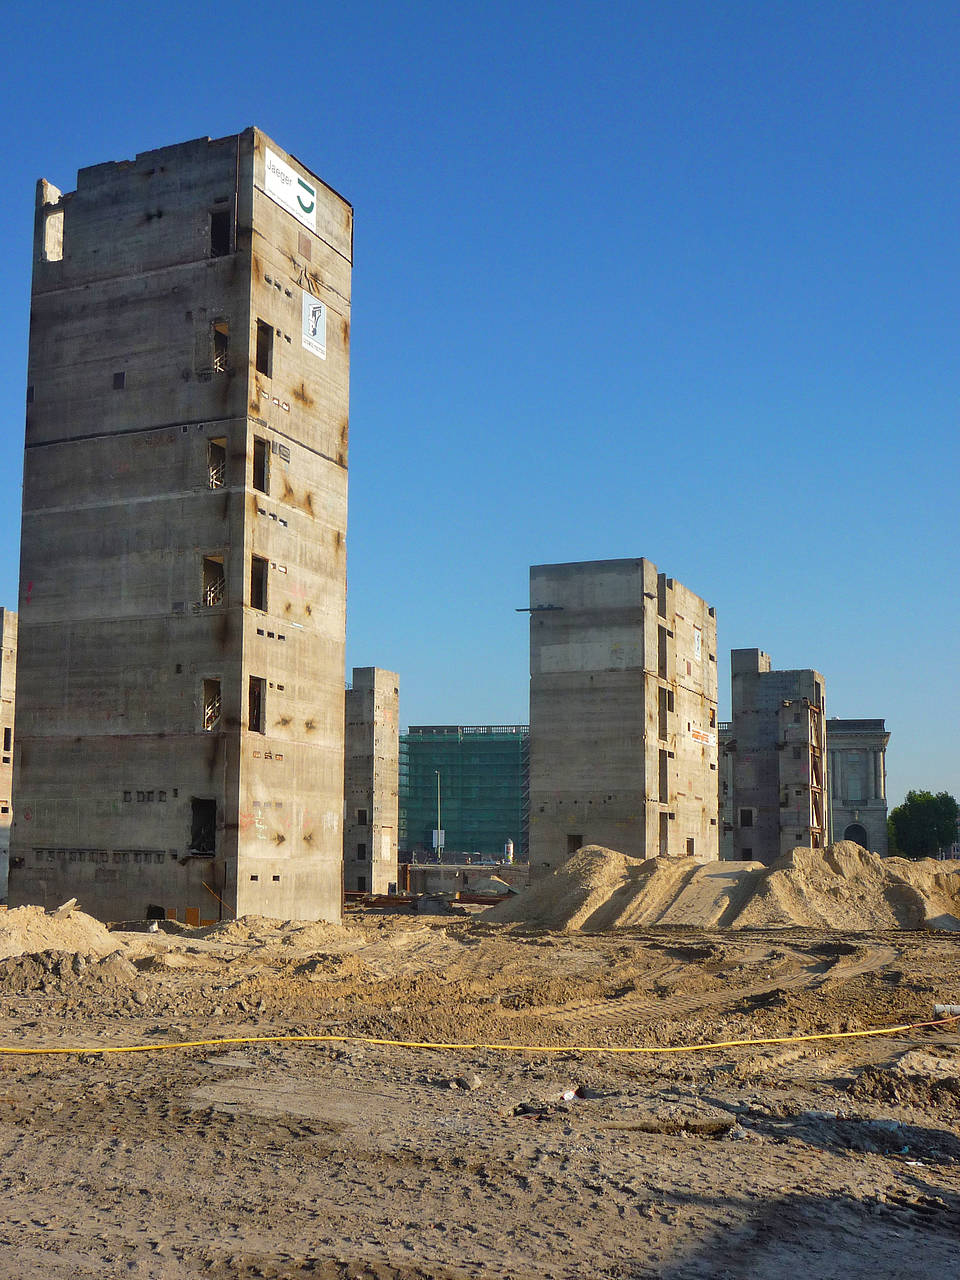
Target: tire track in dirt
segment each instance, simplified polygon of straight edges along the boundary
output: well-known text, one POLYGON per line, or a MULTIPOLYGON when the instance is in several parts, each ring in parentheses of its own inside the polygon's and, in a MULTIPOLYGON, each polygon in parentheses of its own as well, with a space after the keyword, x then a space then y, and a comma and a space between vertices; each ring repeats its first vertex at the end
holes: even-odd
POLYGON ((897 957, 897 948, 887 945, 863 947, 858 956, 837 960, 823 969, 823 961, 804 967, 798 972, 736 987, 709 992, 658 999, 645 993, 599 1002, 582 1002, 538 1010, 538 1016, 595 1027, 626 1020, 642 1023, 683 1018, 705 1009, 734 1004, 776 991, 814 988, 829 980, 842 982, 882 968, 897 957))

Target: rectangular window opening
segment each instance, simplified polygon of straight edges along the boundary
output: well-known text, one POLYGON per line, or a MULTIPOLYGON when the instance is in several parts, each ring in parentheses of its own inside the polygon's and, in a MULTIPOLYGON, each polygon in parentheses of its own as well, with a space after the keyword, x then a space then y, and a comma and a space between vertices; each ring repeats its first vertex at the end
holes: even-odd
POLYGON ((208 440, 207 448, 208 485, 211 490, 223 487, 225 483, 226 461, 226 438, 216 438, 208 440))
POLYGON ((265 494, 269 494, 269 445, 267 440, 255 437, 253 453, 253 485, 254 489, 265 494))
POLYGON ((664 750, 659 750, 659 800, 662 804, 668 802, 669 798, 668 763, 668 753, 664 750))
POLYGON ((658 626, 658 676, 663 679, 667 679, 667 629, 662 626, 658 626))
POLYGON ((752 808, 741 808, 739 815, 739 826, 742 828, 749 828, 753 826, 753 812, 752 808))
POLYGON ((113 374, 112 384, 114 390, 124 389, 125 385, 125 371, 118 371, 113 374))
POLYGON ((214 730, 220 722, 221 716, 221 681, 216 679, 204 679, 202 686, 203 710, 203 729, 208 732, 214 730))
POLYGON ((658 688, 658 737, 662 740, 666 740, 668 735, 667 702, 667 690, 662 686, 658 688))
POLYGON ((584 842, 583 835, 579 833, 567 835, 567 854, 570 855, 575 853, 583 846, 584 842))
POLYGON ((266 711, 265 707, 266 679, 252 676, 249 678, 248 699, 248 727, 251 732, 265 733, 265 721, 266 711))
POLYGON ((362 842, 357 844, 356 849, 356 855, 358 860, 365 860, 367 856, 367 844, 362 842))
POLYGON ((191 820, 190 853, 215 855, 216 847, 216 830, 217 804, 216 799, 191 797, 191 820))
POLYGON ((368 822, 368 813, 367 809, 357 809, 357 824, 361 826, 366 826, 368 822))
POLYGON ((267 611, 267 588, 268 560, 255 555, 251 559, 250 598, 251 608, 263 611, 267 611))
POLYGON ((667 813, 661 812, 659 816, 658 851, 660 856, 664 857, 668 856, 669 848, 669 819, 667 813))
POLYGON ((229 210, 217 210, 210 213, 210 257, 215 258, 229 255, 231 251, 231 215, 229 210))
POLYGON ((225 321, 216 321, 212 327, 212 369, 214 373, 226 373, 229 369, 229 324, 225 321))
POLYGON ((12 727, 5 727, 3 731, 3 751, 8 753, 11 749, 12 741, 12 727))
POLYGON ((222 557, 204 556, 202 564, 202 599, 205 607, 213 607, 222 603, 225 595, 225 571, 222 557))
POLYGON ((686 839, 686 851, 688 856, 695 856, 695 839, 691 837, 686 839))
POLYGON ((256 368, 257 372, 269 378, 272 377, 273 349, 274 332, 272 326, 259 319, 257 323, 256 344, 256 368))
POLYGON ((357 875, 357 890, 362 892, 366 891, 366 876, 362 875, 357 875))

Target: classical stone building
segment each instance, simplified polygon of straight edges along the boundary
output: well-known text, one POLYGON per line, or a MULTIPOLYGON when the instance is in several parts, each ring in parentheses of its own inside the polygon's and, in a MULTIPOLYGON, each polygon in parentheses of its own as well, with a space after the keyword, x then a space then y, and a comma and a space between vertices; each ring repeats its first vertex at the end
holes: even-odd
POLYGON ((393 672, 371 667, 353 669, 352 682, 345 695, 344 822, 343 862, 345 890, 382 894, 396 890, 398 875, 398 828, 399 676, 393 672))
POLYGON ((830 811, 833 840, 850 840, 882 856, 888 853, 885 753, 890 736, 882 719, 850 719, 832 718, 826 722, 826 733, 830 787, 830 811))
POLYGON ((341 900, 345 560, 352 209, 346 201, 256 128, 234 136, 195 140, 80 170, 74 192, 38 183, 27 398, 15 773, 10 902, 54 905, 76 895, 83 908, 106 919, 161 913, 190 922, 252 912, 274 917, 338 918, 341 900))
POLYGON ((530 572, 530 858, 532 879, 549 872, 584 844, 602 844, 634 857, 691 856, 706 862, 718 858, 717 703, 716 623, 714 608, 644 558, 536 566, 530 572))
POLYGON ((758 649, 734 649, 731 654, 732 688, 732 721, 724 733, 725 751, 732 764, 727 778, 732 777, 732 850, 728 840, 723 852, 737 860, 755 860, 768 863, 797 846, 823 848, 827 839, 825 776, 826 763, 825 682, 821 673, 811 669, 772 671, 770 656, 758 649))

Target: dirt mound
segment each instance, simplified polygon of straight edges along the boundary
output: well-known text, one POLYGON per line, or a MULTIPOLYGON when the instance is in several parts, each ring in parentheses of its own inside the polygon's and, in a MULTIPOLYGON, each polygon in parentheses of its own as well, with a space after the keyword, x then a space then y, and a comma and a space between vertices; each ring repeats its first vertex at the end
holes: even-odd
POLYGON ((502 922, 523 922, 549 928, 574 929, 591 926, 586 924, 602 908, 608 916, 611 902, 630 884, 630 871, 645 865, 638 860, 599 846, 586 846, 576 853, 546 880, 484 913, 483 919, 502 922))
POLYGON ((236 919, 205 927, 196 931, 197 937, 223 943, 231 943, 244 945, 255 944, 270 946, 282 945, 304 951, 321 950, 333 940, 349 936, 349 931, 338 924, 326 922, 283 921, 255 915, 246 915, 236 919))
POLYGON ((0 960, 0 991, 11 993, 56 989, 61 991, 79 986, 132 986, 138 982, 137 969, 117 951, 105 956, 54 951, 45 951, 35 954, 25 953, 0 960))
POLYGON ((0 914, 0 960, 25 954, 52 951, 86 954, 105 955, 117 949, 117 942, 105 925, 79 910, 47 912, 40 906, 23 906, 0 914))
POLYGON ((691 859, 658 858, 642 861, 599 846, 583 847, 544 881, 485 913, 484 919, 501 922, 522 922, 550 929, 589 930, 661 924, 709 927, 820 927, 860 931, 876 929, 960 929, 960 862, 913 861, 881 858, 850 842, 839 842, 822 851, 798 847, 767 868, 758 863, 698 863, 691 859))

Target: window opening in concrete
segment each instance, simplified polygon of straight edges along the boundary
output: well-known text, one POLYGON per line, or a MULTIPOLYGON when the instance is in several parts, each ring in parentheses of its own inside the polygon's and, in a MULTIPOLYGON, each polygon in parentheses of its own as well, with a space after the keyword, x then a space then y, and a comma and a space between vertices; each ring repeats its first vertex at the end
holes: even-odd
POLYGON ((202 597, 204 606, 213 607, 222 603, 225 595, 225 571, 222 557, 214 557, 204 556, 202 567, 202 597))
POLYGON ((716 725, 716 713, 715 709, 711 708, 709 714, 709 723, 711 728, 714 728, 716 725))
POLYGON ((667 802, 669 798, 668 777, 668 753, 664 750, 659 750, 659 799, 661 803, 667 802))
POLYGON ((191 797, 191 825, 190 850, 191 854, 215 855, 217 806, 216 799, 191 797))
POLYGON ((27 386, 26 399, 27 404, 31 404, 34 403, 35 395, 35 389, 33 385, 27 386))
POLYGON ((365 808, 357 810, 357 824, 363 826, 367 825, 368 819, 368 812, 365 808))
POLYGON ((12 744, 12 731, 11 727, 5 727, 3 731, 3 752, 9 752, 12 744))
POLYGON ((366 891, 366 876, 362 875, 357 875, 357 891, 366 891))
POLYGON ((367 856, 367 844, 362 842, 357 844, 357 850, 356 855, 358 860, 365 860, 367 856))
POLYGON ((253 882, 258 882, 259 878, 258 874, 251 874, 250 879, 253 882))
POLYGON ((61 261, 63 257, 63 238, 64 212, 62 208, 47 213, 44 218, 43 233, 42 260, 51 262, 56 261, 61 261))
POLYGON ((250 604, 252 608, 263 611, 267 610, 267 585, 268 563, 266 559, 254 555, 251 559, 250 604))
POLYGON ((749 828, 753 826, 753 812, 752 808, 741 808, 739 815, 739 824, 741 828, 749 828))
POLYGON ((658 626, 658 676, 665 679, 667 676, 667 629, 662 626, 658 626))
POLYGON ((686 843, 686 847, 687 855, 691 857, 695 855, 695 842, 694 838, 687 838, 686 843))
POLYGON ((669 847, 669 835, 668 814, 661 812, 659 816, 659 830, 658 851, 660 856, 667 856, 669 847))
POLYGON ((125 371, 118 371, 113 374, 112 384, 114 390, 124 389, 125 385, 125 371))
POLYGON ((666 577, 665 573, 658 574, 657 587, 658 616, 666 618, 666 577))
POLYGON ((673 713, 674 711, 674 690, 669 690, 667 694, 667 706, 668 712, 673 713))
POLYGON ((248 697, 248 726, 251 732, 265 733, 265 707, 266 679, 250 676, 249 680, 248 697))
POLYGON ((268 495, 269 492, 269 445, 267 440, 255 437, 253 455, 253 488, 268 495))
POLYGON ((275 882, 279 883, 281 878, 280 875, 273 875, 272 877, 272 881, 275 882))
POLYGON ((123 802, 132 802, 132 792, 126 789, 123 793, 123 802))
POLYGON ((582 847, 584 842, 582 834, 567 834, 567 851, 568 855, 575 853, 582 847))
POLYGON ((752 848, 744 847, 742 851, 745 860, 752 860, 752 848))
POLYGON ((210 256, 215 258, 229 255, 231 251, 231 218, 229 210, 217 210, 210 213, 210 256))
POLYGON ((213 345, 212 360, 212 368, 214 373, 227 373, 229 366, 229 324, 225 321, 216 321, 212 327, 212 341, 213 345))
POLYGON ((212 731, 218 726, 221 716, 221 681, 214 679, 205 679, 202 686, 203 708, 203 730, 212 731))
POLYGON ((258 318, 257 322, 256 345, 256 371, 267 377, 272 377, 273 347, 273 327, 258 318))
POLYGON ((662 686, 658 688, 658 737, 662 740, 666 740, 668 735, 667 724, 667 690, 662 686))
POLYGON ((226 463, 226 438, 209 439, 207 447, 208 485, 211 490, 223 487, 225 483, 226 463))

